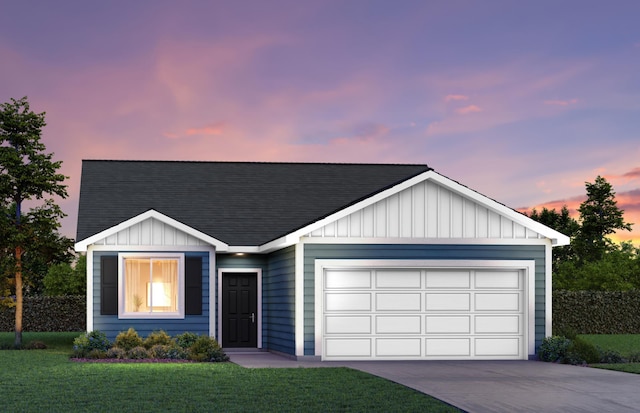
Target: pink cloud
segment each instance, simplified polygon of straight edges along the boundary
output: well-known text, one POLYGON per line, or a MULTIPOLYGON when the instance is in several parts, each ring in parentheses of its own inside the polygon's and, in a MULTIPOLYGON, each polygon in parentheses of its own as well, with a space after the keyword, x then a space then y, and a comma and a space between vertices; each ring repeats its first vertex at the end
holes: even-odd
POLYGON ((456 113, 463 115, 480 112, 482 111, 482 109, 476 105, 475 106, 474 104, 459 108, 456 109, 456 113))
POLYGON ((224 131, 225 126, 224 122, 217 122, 210 124, 200 128, 188 128, 184 133, 184 135, 189 136, 215 136, 222 135, 224 131))
POLYGON ((445 102, 456 101, 465 101, 469 99, 469 97, 465 95, 457 94, 450 94, 445 97, 445 102))
POLYGON ((546 105, 567 106, 572 105, 577 103, 578 99, 573 98, 575 99, 565 100, 545 100, 544 103, 546 105))

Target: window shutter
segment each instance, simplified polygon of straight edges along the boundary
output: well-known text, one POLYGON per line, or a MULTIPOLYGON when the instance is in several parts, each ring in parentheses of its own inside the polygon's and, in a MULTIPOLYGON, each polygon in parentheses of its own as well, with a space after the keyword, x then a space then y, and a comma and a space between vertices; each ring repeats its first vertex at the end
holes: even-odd
POLYGON ((202 257, 185 257, 185 315, 202 315, 202 257))
POLYGON ((101 315, 118 315, 118 256, 102 256, 101 259, 101 315))

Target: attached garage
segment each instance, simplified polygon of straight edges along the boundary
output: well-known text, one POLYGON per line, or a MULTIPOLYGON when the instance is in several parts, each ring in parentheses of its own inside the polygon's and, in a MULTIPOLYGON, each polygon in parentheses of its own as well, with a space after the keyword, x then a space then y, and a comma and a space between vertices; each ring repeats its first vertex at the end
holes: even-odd
POLYGON ((534 305, 533 285, 534 261, 420 261, 318 260, 316 271, 316 352, 324 360, 497 359, 526 359, 533 349, 534 305))

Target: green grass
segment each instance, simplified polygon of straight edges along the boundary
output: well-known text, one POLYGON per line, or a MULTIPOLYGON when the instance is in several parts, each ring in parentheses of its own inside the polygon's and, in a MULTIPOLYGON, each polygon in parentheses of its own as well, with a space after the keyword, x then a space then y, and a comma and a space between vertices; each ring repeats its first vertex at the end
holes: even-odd
MULTIPOLYGON (((602 349, 607 350, 612 350, 618 352, 621 356, 626 358, 630 355, 640 353, 640 334, 596 334, 592 335, 579 335, 584 339, 602 349)), ((640 374, 640 363, 621 363, 619 364, 594 364, 590 367, 619 371, 636 374, 640 374)))
MULTIPOLYGON (((110 411, 126 412, 143 411, 178 411, 277 412, 301 411, 308 412, 346 411, 351 412, 455 412, 459 410, 421 393, 381 378, 346 368, 246 369, 231 363, 124 363, 80 363, 70 361, 71 343, 78 334, 34 333, 24 335, 24 341, 40 340, 50 345, 48 350, 0 350, 0 391, 3 411, 110 411)), ((0 333, 0 343, 13 343, 13 333, 0 333)))
POLYGON ((624 357, 628 357, 631 353, 640 353, 640 334, 595 334, 591 335, 579 335, 589 342, 603 349, 616 351, 624 357))

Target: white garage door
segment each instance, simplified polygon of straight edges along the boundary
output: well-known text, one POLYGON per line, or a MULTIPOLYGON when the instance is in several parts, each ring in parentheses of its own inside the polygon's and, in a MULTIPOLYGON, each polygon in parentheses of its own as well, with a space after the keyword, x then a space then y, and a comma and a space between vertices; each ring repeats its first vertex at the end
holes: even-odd
POLYGON ((526 270, 514 268, 322 268, 322 358, 326 360, 389 359, 522 359, 527 357, 527 302, 526 270))

